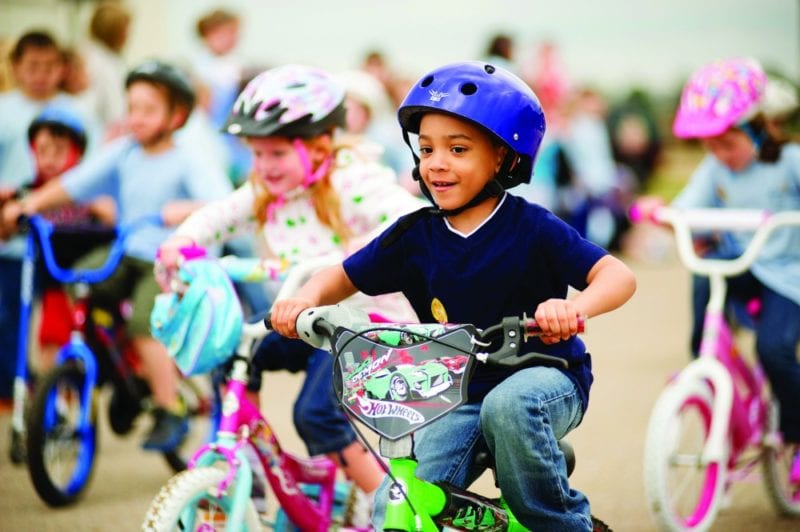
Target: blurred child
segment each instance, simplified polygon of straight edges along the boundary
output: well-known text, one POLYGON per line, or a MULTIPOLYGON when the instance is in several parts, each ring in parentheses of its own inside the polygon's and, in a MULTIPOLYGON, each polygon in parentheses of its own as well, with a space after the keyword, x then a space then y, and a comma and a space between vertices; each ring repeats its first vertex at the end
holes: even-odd
MULTIPOLYGON (((752 59, 735 58, 708 63, 693 74, 684 87, 673 126, 675 137, 700 139, 708 152, 672 205, 678 208, 702 208, 761 209, 772 212, 800 210, 800 145, 789 141, 768 127, 762 109, 767 79, 760 65, 752 59)), ((800 445, 800 366, 796 354, 800 333, 800 228, 784 228, 769 240, 750 271, 728 281, 728 299, 745 302, 757 296, 761 302, 761 310, 755 324, 756 351, 780 406, 780 425, 785 441, 800 445)), ((693 278, 693 321, 691 348, 694 355, 699 352, 702 335, 702 327, 710 291, 708 277, 693 278)), ((722 258, 736 258, 746 247, 753 234, 726 231, 711 243, 712 249, 706 254, 722 258)), ((660 202, 657 198, 648 198, 640 204, 645 216, 660 202)), ((794 476, 800 494, 800 461, 796 461, 794 476)))
MULTIPOLYGON (((360 152, 357 146, 337 146, 333 135, 345 122, 344 89, 326 72, 305 66, 291 65, 264 72, 249 83, 239 96, 228 118, 226 130, 244 138, 253 153, 254 165, 250 180, 227 198, 206 206, 192 215, 161 248, 161 261, 169 268, 174 268, 179 247, 195 244, 205 246, 251 232, 262 234, 274 256, 294 264, 308 258, 354 249, 373 232, 405 213, 420 207, 422 203, 397 185, 391 171, 378 163, 371 152, 360 152)), ((311 348, 303 342, 270 335, 259 346, 254 357, 249 390, 258 391, 262 371, 280 369, 305 370, 307 374, 294 408, 295 425, 311 455, 327 454, 337 461, 348 475, 367 493, 372 492, 380 482, 384 472, 362 447, 340 409, 332 389, 332 360, 329 353, 311 348)), ((401 319, 413 319, 404 300, 389 309, 385 300, 364 302, 372 310, 401 319)))
POLYGON ((127 8, 119 1, 102 1, 97 4, 92 14, 89 26, 90 39, 79 51, 84 60, 90 84, 85 98, 90 112, 107 138, 114 138, 123 133, 122 125, 125 118, 126 103, 123 85, 127 69, 122 55, 122 51, 128 39, 131 15, 127 8))
MULTIPOLYGON (((418 134, 418 150, 412 150, 421 190, 436 205, 402 218, 391 228, 338 265, 318 272, 294 297, 276 302, 271 319, 277 331, 296 338, 296 318, 305 308, 335 303, 359 290, 371 295, 402 291, 423 322, 469 323, 483 329, 508 316, 532 312, 546 335, 526 341, 526 352, 545 353, 568 360, 569 369, 536 366, 509 372, 500 368, 478 367, 470 384, 468 402, 415 434, 413 451, 419 462, 417 476, 430 482, 443 481, 465 488, 484 472, 473 462, 476 453, 488 451, 496 459, 498 484, 513 513, 527 529, 554 531, 592 530, 588 498, 568 485, 565 460, 556 442, 581 422, 587 407, 592 378, 590 357, 577 334, 579 316, 595 316, 617 308, 631 297, 636 283, 628 267, 601 248, 580 237, 576 231, 543 208, 506 193, 506 189, 528 181, 545 128, 544 114, 535 95, 519 78, 498 66, 477 62, 449 64, 426 74, 412 88, 397 113, 405 135, 418 134), (582 292, 567 300, 569 286, 582 292)), ((384 530, 383 516, 391 479, 386 479, 376 497, 375 530, 384 530)))
MULTIPOLYGON (((36 163, 37 172, 32 187, 37 189, 79 163, 85 151, 87 142, 86 130, 79 116, 66 109, 51 105, 47 107, 34 120, 28 128, 28 138, 36 163)), ((107 241, 114 235, 110 229, 115 219, 114 201, 109 198, 101 198, 89 204, 81 205, 70 204, 45 212, 44 216, 56 225, 52 238, 56 259, 61 266, 68 267, 78 258, 100 242, 107 241), (99 223, 109 228, 105 231, 99 230, 99 223)), ((58 349, 68 341, 72 325, 71 310, 67 294, 57 281, 46 274, 42 291, 42 315, 38 336, 40 347, 39 371, 46 371, 52 367, 58 349)))
POLYGON ((202 42, 202 48, 195 53, 192 59, 192 70, 199 80, 210 92, 210 99, 205 106, 214 126, 221 127, 225 121, 239 90, 242 77, 243 65, 236 52, 239 36, 239 17, 232 12, 222 9, 216 9, 201 17, 197 23, 197 33, 202 42))
MULTIPOLYGON (((58 91, 63 75, 63 58, 57 42, 47 33, 40 31, 29 31, 22 35, 13 46, 9 55, 16 88, 0 94, 0 203, 34 179, 35 165, 28 141, 27 127, 48 103, 67 109, 77 109, 74 98, 58 91)), ((25 241, 20 237, 7 242, 0 242, 0 398, 11 397, 11 384, 15 369, 19 311, 20 277, 25 241)))
MULTIPOLYGON (((3 211, 3 227, 6 233, 13 231, 19 215, 43 212, 71 201, 84 202, 106 194, 115 198, 120 223, 126 225, 145 216, 160 214, 166 226, 179 223, 203 202, 224 196, 231 191, 226 177, 198 164, 184 149, 174 144, 172 135, 184 124, 194 105, 194 92, 185 75, 173 66, 159 61, 148 61, 132 70, 126 80, 128 100, 128 124, 131 134, 105 146, 103 151, 57 179, 52 180, 19 202, 7 204, 3 211)), ((155 423, 143 445, 147 449, 169 451, 179 445, 188 428, 185 417, 185 407, 178 401, 176 369, 163 346, 149 334, 149 317, 159 288, 152 276, 153 264, 158 247, 170 233, 169 227, 146 226, 139 229, 128 238, 122 262, 112 276, 92 288, 92 302, 109 309, 128 297, 134 310, 126 326, 134 349, 142 360, 144 377, 149 383, 155 405, 155 423)), ((105 260, 105 250, 98 250, 81 261, 80 267, 96 267, 105 260)))

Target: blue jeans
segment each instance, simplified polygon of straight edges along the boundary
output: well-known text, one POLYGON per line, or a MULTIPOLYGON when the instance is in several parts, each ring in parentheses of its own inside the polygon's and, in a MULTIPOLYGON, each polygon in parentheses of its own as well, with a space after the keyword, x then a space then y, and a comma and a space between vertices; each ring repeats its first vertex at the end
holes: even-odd
POLYGON ((19 331, 20 306, 20 292, 22 260, 10 258, 0 257, 0 398, 12 398, 13 381, 16 373, 16 367, 19 331))
MULTIPOLYGON (((476 453, 487 450, 494 456, 500 488, 517 519, 528 528, 553 532, 592 530, 589 502, 585 495, 569 487, 565 459, 557 442, 581 422, 583 411, 577 387, 565 374, 555 368, 535 367, 518 371, 493 388, 481 402, 463 405, 415 434, 415 454, 419 462, 417 477, 429 481, 446 481, 465 489, 484 472, 473 464, 476 453)), ((373 522, 377 530, 382 529, 389 482, 388 476, 376 494, 373 522)))
POLYGON ((332 378, 333 370, 333 356, 327 351, 315 349, 299 339, 289 339, 276 334, 271 334, 266 337, 259 346, 254 357, 248 389, 255 392, 261 388, 261 371, 287 370, 295 372, 305 369, 306 376, 294 405, 293 414, 295 426, 310 455, 326 454, 340 451, 356 440, 356 435, 345 416, 334 393, 332 378))
MULTIPOLYGON (((796 354, 797 345, 800 341, 800 305, 765 286, 749 272, 728 281, 728 298, 739 303, 743 303, 757 296, 761 302, 761 311, 755 323, 756 351, 760 362, 768 378, 774 395, 780 406, 780 428, 786 441, 800 443, 800 366, 796 354)), ((693 281, 693 304, 694 318, 692 340, 692 348, 694 355, 698 352, 702 334, 702 326, 710 291, 708 278, 696 276, 693 281)))

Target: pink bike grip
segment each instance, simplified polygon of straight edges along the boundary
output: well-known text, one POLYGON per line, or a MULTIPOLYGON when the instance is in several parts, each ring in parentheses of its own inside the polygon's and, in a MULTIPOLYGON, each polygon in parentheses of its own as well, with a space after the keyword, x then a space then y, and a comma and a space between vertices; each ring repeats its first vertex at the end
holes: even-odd
POLYGON ((190 246, 185 246, 180 248, 179 251, 184 260, 191 260, 195 259, 204 258, 207 256, 207 252, 205 248, 197 245, 193 244, 190 246))
POLYGON ((638 203, 634 202, 629 209, 628 215, 630 220, 634 223, 641 223, 644 217, 638 204, 638 203))
MULTIPOLYGON (((529 336, 538 336, 542 335, 542 330, 533 318, 526 318, 523 322, 524 335, 529 336)), ((578 319, 578 333, 584 333, 585 329, 586 317, 581 315, 578 319)))

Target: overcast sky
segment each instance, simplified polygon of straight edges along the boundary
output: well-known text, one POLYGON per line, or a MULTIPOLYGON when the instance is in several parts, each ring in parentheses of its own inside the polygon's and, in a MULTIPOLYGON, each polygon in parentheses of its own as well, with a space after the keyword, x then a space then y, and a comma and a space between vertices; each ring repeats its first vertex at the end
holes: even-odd
MULTIPOLYGON (((197 44, 192 30, 199 14, 220 4, 243 15, 242 54, 252 62, 267 65, 289 62, 306 62, 337 70, 356 66, 366 48, 382 49, 393 64, 413 78, 444 62, 478 58, 492 34, 503 30, 516 38, 519 57, 527 56, 536 44, 545 38, 557 42, 570 77, 579 82, 589 82, 612 89, 641 83, 656 89, 671 89, 681 84, 687 74, 701 63, 723 56, 752 55, 769 67, 778 67, 796 81, 800 80, 800 0, 362 0, 140 0, 127 2, 134 11, 135 21, 126 56, 132 62, 154 54, 176 59, 183 57, 197 44)), ((66 41, 78 38, 69 26, 85 27, 85 22, 63 14, 65 6, 75 6, 75 2, 61 0, 61 17, 54 15, 53 4, 60 0, 0 0, 0 35, 10 37, 35 22, 50 26, 66 41)), ((84 18, 90 2, 81 2, 84 18)))

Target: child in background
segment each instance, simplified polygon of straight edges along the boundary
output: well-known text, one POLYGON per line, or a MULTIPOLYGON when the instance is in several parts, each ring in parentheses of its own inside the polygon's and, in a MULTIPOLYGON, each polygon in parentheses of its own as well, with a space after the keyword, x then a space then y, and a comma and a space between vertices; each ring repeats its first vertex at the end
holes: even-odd
MULTIPOLYGON (((33 184, 34 190, 56 178, 79 163, 84 153, 87 142, 86 131, 79 117, 67 109, 49 105, 34 120, 28 128, 28 138, 36 163, 37 172, 33 184)), ((109 241, 113 236, 112 228, 115 220, 114 201, 106 197, 84 205, 69 204, 44 213, 44 217, 56 225, 52 238, 56 259, 61 266, 68 267, 78 258, 100 243, 109 241)), ((67 294, 58 282, 46 274, 42 291, 42 316, 38 335, 40 351, 39 370, 43 372, 53 367, 57 350, 68 341, 72 329, 71 308, 67 294)))
MULTIPOLYGON (((245 139, 253 154, 254 166, 249 181, 227 198, 206 206, 192 215, 160 249, 163 266, 174 269, 180 247, 195 245, 207 246, 256 230, 262 234, 274 257, 295 264, 309 258, 353 249, 369 235, 403 214, 420 207, 422 203, 397 185, 391 171, 378 163, 373 153, 359 151, 358 146, 337 146, 333 135, 345 122, 344 89, 326 72, 305 66, 289 65, 264 72, 251 81, 238 97, 228 118, 226 130, 245 139)), ((267 369, 306 370, 307 375, 294 407, 294 423, 311 455, 327 454, 337 461, 348 475, 367 493, 373 492, 383 478, 383 472, 372 456, 366 453, 340 410, 332 389, 332 360, 329 353, 311 348, 303 342, 270 334, 259 347, 254 357, 249 390, 259 390, 261 372, 267 369)), ((406 302, 392 314, 385 301, 372 309, 399 319, 410 318, 406 302)))
MULTIPOLYGON (((13 231, 19 215, 39 213, 72 201, 85 202, 103 195, 111 195, 116 201, 120 224, 125 225, 146 216, 160 214, 165 226, 177 224, 204 202, 227 195, 231 190, 227 177, 198 164, 185 149, 174 144, 173 135, 186 121, 194 105, 194 92, 185 75, 170 64, 149 60, 131 71, 126 78, 128 101, 128 126, 131 134, 105 146, 103 151, 57 179, 51 181, 19 202, 7 204, 2 212, 5 233, 13 231)), ((122 262, 111 277, 93 287, 92 300, 101 307, 110 308, 127 298, 131 299, 133 312, 126 326, 134 349, 141 359, 144 376, 150 386, 154 403, 155 423, 143 445, 147 449, 165 452, 177 447, 188 429, 184 406, 179 402, 177 392, 177 371, 163 346, 149 334, 149 317, 159 288, 152 276, 153 265, 158 247, 172 231, 167 227, 144 226, 128 237, 122 262)), ((96 267, 104 261, 107 250, 97 250, 81 261, 80 267, 96 267)))
MULTIPOLYGON (((34 177, 35 167, 27 136, 27 127, 48 103, 72 110, 77 110, 77 102, 70 96, 59 91, 63 73, 63 58, 58 45, 49 33, 39 31, 30 31, 23 34, 12 47, 9 56, 17 88, 0 94, 0 202, 10 197, 23 187, 30 184, 34 177)), ((19 237, 6 242, 0 242, 0 398, 10 398, 15 365, 20 311, 20 274, 26 239, 19 237)))
MULTIPOLYGON (((305 308, 337 302, 358 290, 374 295, 402 290, 423 322, 471 323, 482 329, 500 321, 501 317, 532 312, 546 335, 526 341, 526 350, 565 358, 571 367, 567 370, 538 366, 514 371, 478 366, 468 391, 468 402, 415 434, 414 452, 419 461, 417 476, 428 481, 444 481, 465 488, 483 472, 474 465, 474 454, 488 450, 496 460, 498 485, 517 519, 529 529, 555 531, 592 530, 589 503, 585 495, 569 487, 565 460, 556 443, 583 420, 592 379, 590 358, 582 341, 576 337, 579 316, 591 317, 615 309, 630 298, 635 288, 634 276, 625 265, 546 210, 504 191, 528 179, 545 129, 544 115, 535 94, 519 78, 497 66, 478 62, 448 64, 429 73, 413 86, 397 113, 405 135, 418 134, 418 151, 412 149, 422 192, 436 205, 404 217, 373 241, 338 265, 318 272, 293 298, 275 302, 271 320, 277 331, 296 338, 296 318, 305 308), (569 285, 582 292, 567 300, 569 285)), ((376 500, 375 530, 382 530, 389 480, 385 480, 376 500)))
MULTIPOLYGON (((762 209, 771 212, 800 210, 800 145, 789 141, 768 125, 762 110, 767 79, 760 65, 752 59, 735 58, 711 63, 697 70, 685 85, 673 126, 675 137, 701 139, 708 153, 671 205, 682 209, 715 207, 720 208, 762 209)), ((728 281, 728 298, 744 302, 756 297, 761 300, 761 309, 755 324, 756 351, 780 406, 780 425, 785 442, 800 444, 800 364, 795 353, 800 339, 800 229, 793 227, 780 230, 767 243, 750 271, 728 281)), ((700 347, 703 321, 710 291, 708 277, 693 278, 693 324, 691 342, 692 354, 697 355, 700 347)), ((746 247, 753 234, 726 232, 718 236, 707 255, 722 258, 736 258, 746 247)), ((647 198, 639 203, 645 217, 661 201, 656 198, 647 198)), ((800 491, 800 453, 792 471, 800 491)))
POLYGON ((85 66, 88 76, 89 87, 83 97, 85 104, 98 122, 106 141, 124 134, 124 125, 126 102, 123 84, 127 71, 122 53, 128 39, 132 13, 119 1, 103 1, 96 4, 89 25, 89 39, 78 51, 85 61, 85 66))
POLYGON ((242 61, 235 52, 239 39, 239 17, 233 13, 222 9, 216 9, 202 16, 197 23, 197 33, 202 41, 202 48, 192 57, 192 69, 194 73, 209 92, 209 102, 202 102, 215 126, 221 127, 224 123, 239 91, 243 69, 242 61))

